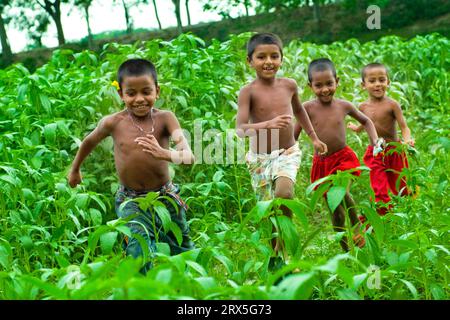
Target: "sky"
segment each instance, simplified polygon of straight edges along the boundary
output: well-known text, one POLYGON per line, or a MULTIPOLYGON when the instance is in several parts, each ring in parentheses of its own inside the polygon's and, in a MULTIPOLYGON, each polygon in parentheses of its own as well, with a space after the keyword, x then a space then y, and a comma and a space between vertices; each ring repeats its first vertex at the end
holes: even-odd
MULTIPOLYGON (((94 34, 106 31, 119 30, 126 30, 126 25, 124 11, 122 5, 113 5, 113 0, 94 0, 90 10, 90 22, 92 31, 94 34)), ((84 14, 78 9, 68 5, 63 4, 61 8, 62 12, 62 21, 64 33, 67 42, 73 42, 87 36, 87 25, 85 21, 84 14)), ((150 0, 150 4, 131 8, 130 13, 134 21, 134 28, 158 28, 158 26, 153 7, 153 5, 150 0)), ((190 0, 189 5, 192 25, 201 22, 215 21, 222 20, 220 16, 213 12, 203 12, 202 6, 203 0, 190 0)), ((160 20, 163 28, 172 26, 176 26, 176 19, 173 5, 171 0, 156 0, 160 20)), ((13 27, 13 22, 8 27, 7 32, 12 51, 16 53, 24 50, 28 42, 26 32, 13 27)), ((52 20, 48 30, 43 38, 43 45, 47 47, 55 47, 58 45, 56 29, 52 20)), ((187 25, 187 18, 183 0, 182 2, 181 14, 183 25, 187 25)), ((230 15, 235 16, 239 13, 237 8, 230 15)), ((11 13, 17 12, 17 9, 13 8, 11 13)))

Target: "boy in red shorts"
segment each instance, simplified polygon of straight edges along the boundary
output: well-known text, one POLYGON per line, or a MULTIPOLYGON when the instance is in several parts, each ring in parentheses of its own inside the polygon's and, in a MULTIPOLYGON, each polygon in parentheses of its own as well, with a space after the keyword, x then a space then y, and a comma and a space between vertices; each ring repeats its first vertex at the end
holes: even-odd
MULTIPOLYGON (((316 100, 308 101, 304 105, 319 139, 327 145, 329 151, 324 154, 315 153, 311 173, 311 182, 340 171, 344 171, 360 166, 359 160, 351 148, 346 145, 346 133, 345 118, 348 114, 362 124, 368 133, 371 144, 375 145, 378 138, 374 125, 368 117, 356 109, 350 102, 333 98, 339 81, 333 63, 328 59, 319 59, 311 62, 308 69, 309 86, 316 96, 316 100)), ((346 208, 348 208, 350 221, 355 230, 354 242, 360 247, 364 245, 364 239, 360 233, 360 223, 355 210, 355 204, 351 196, 347 191, 342 203, 332 213, 332 221, 335 231, 344 231, 346 208)), ((345 252, 349 250, 347 240, 344 236, 340 243, 345 252)), ((297 124, 295 130, 295 137, 298 138, 302 127, 297 124)), ((352 173, 359 176, 359 170, 352 173)))
MULTIPOLYGON (((400 142, 397 134, 396 125, 397 122, 401 130, 404 142, 412 147, 414 146, 414 141, 411 137, 411 133, 408 127, 404 117, 399 103, 386 96, 386 91, 390 83, 388 73, 386 68, 383 64, 377 63, 372 63, 365 66, 362 70, 362 87, 369 92, 369 99, 360 105, 360 111, 370 118, 374 124, 378 135, 383 138, 388 144, 383 153, 373 157, 373 146, 368 146, 364 158, 364 163, 371 169, 370 174, 370 179, 372 188, 375 194, 375 200, 377 204, 377 211, 380 215, 384 215, 392 207, 389 203, 391 199, 388 191, 395 195, 405 195, 409 193, 406 187, 406 182, 404 178, 398 181, 400 172, 406 167, 408 169, 408 162, 405 153, 389 142, 400 142), (399 181, 399 188, 396 187, 399 181)), ((356 132, 361 131, 362 127, 350 123, 347 127, 356 132)))

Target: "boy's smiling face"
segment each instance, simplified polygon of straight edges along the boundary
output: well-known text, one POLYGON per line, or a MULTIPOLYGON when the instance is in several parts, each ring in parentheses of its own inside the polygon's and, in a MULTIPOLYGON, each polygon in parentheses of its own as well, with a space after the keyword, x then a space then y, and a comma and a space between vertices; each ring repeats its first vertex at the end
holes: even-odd
POLYGON ((250 65, 256 72, 258 77, 264 79, 269 79, 274 78, 282 63, 282 55, 280 49, 277 45, 273 44, 259 44, 255 49, 252 55, 248 60, 250 65))
POLYGON ((119 90, 119 94, 128 109, 137 117, 144 117, 148 115, 155 102, 159 96, 159 87, 155 85, 155 83, 151 75, 145 74, 146 75, 134 76, 128 76, 124 78, 121 84, 121 90, 119 90))
POLYGON ((362 83, 362 87, 367 90, 370 96, 374 98, 379 99, 383 98, 390 83, 387 73, 386 68, 379 66, 381 67, 376 67, 368 68, 364 73, 364 80, 362 83))
POLYGON ((312 71, 312 79, 309 85, 318 99, 323 103, 330 103, 336 90, 340 78, 335 78, 331 69, 327 69, 322 71, 312 71))

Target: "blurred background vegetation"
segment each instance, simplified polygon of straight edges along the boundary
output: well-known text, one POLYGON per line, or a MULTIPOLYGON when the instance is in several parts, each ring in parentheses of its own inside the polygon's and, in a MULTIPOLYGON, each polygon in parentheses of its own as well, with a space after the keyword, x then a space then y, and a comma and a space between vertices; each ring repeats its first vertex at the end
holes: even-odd
POLYGON ((126 44, 158 38, 165 40, 173 39, 183 32, 191 32, 209 42, 214 38, 224 42, 230 34, 238 34, 249 31, 269 31, 279 34, 285 42, 296 39, 318 43, 330 43, 334 41, 355 38, 363 42, 377 39, 385 35, 397 35, 410 38, 416 35, 438 32, 445 36, 449 36, 450 24, 450 1, 444 0, 265 0, 172 0, 173 13, 177 19, 177 27, 163 28, 161 23, 166 18, 158 13, 158 3, 154 0, 109 0, 112 8, 125 17, 126 30, 113 30, 96 34, 91 33, 90 21, 94 18, 89 12, 96 0, 0 0, 0 26, 1 50, 0 67, 4 68, 14 62, 21 62, 32 71, 47 62, 56 48, 45 48, 42 43, 42 39, 50 25, 56 27, 59 47, 80 51, 89 49, 98 53, 106 43, 115 42, 126 44), (66 18, 62 14, 62 6, 83 12, 88 34, 77 42, 66 42, 63 25, 66 18), (152 5, 154 16, 148 19, 157 19, 158 29, 150 30, 133 27, 134 21, 130 9, 145 8, 152 5), (220 21, 191 25, 191 12, 189 8, 195 2, 201 3, 203 10, 217 13, 224 19, 220 21), (27 51, 13 54, 8 37, 8 30, 11 26, 27 33, 28 42, 27 51), (378 5, 382 11, 381 20, 382 28, 378 30, 369 30, 366 26, 366 21, 369 15, 366 11, 369 5, 378 5), (186 25, 182 24, 181 7, 186 14, 186 25), (31 11, 34 17, 24 14, 31 11))

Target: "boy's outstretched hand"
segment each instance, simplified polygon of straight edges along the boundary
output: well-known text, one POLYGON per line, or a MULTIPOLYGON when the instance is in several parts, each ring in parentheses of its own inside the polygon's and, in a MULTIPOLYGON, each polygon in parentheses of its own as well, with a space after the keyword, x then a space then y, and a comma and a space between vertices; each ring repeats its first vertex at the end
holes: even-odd
POLYGON ((292 115, 281 115, 272 119, 267 122, 267 129, 280 129, 288 127, 289 123, 290 124, 293 117, 292 115))
POLYGON ((153 156, 154 158, 159 159, 165 160, 170 159, 170 151, 165 149, 160 146, 156 138, 152 135, 149 134, 145 136, 147 137, 139 137, 135 139, 135 142, 139 144, 139 145, 143 147, 143 151, 153 156))
POLYGON ((327 145, 320 140, 318 139, 317 139, 313 141, 313 146, 317 153, 322 156, 327 154, 328 151, 327 146, 327 145))
POLYGON ((68 182, 70 186, 71 187, 73 188, 80 184, 82 180, 82 178, 81 174, 79 170, 70 170, 70 171, 67 178, 68 178, 68 182))
POLYGON ((357 132, 361 131, 361 126, 357 125, 356 125, 353 123, 348 123, 347 128, 355 132, 357 132))
POLYGON ((412 139, 406 140, 405 139, 404 143, 412 147, 414 147, 415 143, 414 139, 410 138, 412 139))

